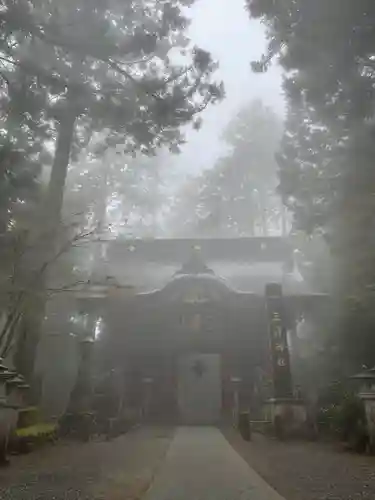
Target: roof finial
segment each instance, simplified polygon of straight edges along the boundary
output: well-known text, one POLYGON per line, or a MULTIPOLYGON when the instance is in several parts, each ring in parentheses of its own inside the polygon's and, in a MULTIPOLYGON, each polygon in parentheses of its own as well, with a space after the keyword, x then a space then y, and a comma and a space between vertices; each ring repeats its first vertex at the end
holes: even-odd
POLYGON ((207 266, 201 256, 199 250, 194 249, 188 261, 184 263, 180 270, 178 270, 174 275, 187 275, 208 274, 212 275, 215 274, 213 270, 207 266))

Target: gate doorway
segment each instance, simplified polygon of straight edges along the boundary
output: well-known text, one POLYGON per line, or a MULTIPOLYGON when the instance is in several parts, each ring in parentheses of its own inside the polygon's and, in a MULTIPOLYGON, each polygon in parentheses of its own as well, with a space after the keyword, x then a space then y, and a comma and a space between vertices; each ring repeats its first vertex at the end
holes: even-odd
POLYGON ((208 354, 196 353, 184 356, 179 359, 178 368, 178 407, 181 423, 189 425, 203 425, 214 424, 220 421, 222 405, 221 361, 221 354, 208 354))

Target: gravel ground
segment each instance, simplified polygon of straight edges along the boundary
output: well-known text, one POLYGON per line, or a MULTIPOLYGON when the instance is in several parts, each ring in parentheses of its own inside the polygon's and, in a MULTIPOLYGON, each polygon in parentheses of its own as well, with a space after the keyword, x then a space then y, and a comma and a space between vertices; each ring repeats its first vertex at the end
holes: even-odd
POLYGON ((335 450, 332 445, 306 442, 280 442, 255 434, 251 443, 245 442, 233 429, 224 429, 223 433, 229 442, 254 470, 259 474, 287 500, 375 500, 375 458, 335 450))
POLYGON ((0 499, 6 500, 138 500, 148 488, 159 466, 164 458, 174 434, 173 428, 149 427, 135 429, 126 435, 111 441, 93 441, 87 444, 68 442, 61 442, 52 447, 46 447, 27 455, 12 458, 12 465, 8 468, 0 470, 0 499))

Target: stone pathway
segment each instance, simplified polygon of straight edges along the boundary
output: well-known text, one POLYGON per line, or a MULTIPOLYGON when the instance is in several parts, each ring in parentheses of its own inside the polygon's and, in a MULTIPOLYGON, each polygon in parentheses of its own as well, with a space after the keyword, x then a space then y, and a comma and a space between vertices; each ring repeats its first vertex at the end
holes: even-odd
POLYGON ((281 496, 277 493, 254 472, 229 444, 218 429, 209 427, 180 427, 177 431, 167 454, 164 462, 157 474, 155 480, 142 500, 283 500, 281 496))

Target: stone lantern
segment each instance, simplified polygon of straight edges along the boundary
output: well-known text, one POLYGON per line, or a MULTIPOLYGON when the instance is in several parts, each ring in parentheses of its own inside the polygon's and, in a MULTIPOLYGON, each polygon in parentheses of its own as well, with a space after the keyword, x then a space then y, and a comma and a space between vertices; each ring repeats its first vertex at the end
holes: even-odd
POLYGON ((142 379, 143 391, 143 398, 142 411, 143 417, 147 418, 148 417, 150 416, 151 404, 152 403, 154 379, 151 377, 143 377, 142 379))
POLYGON ((8 444, 10 435, 17 421, 17 407, 9 403, 7 396, 6 382, 15 377, 16 373, 8 369, 8 368, 0 357, 0 464, 8 464, 7 453, 8 444))
POLYGON ((92 380, 92 359, 93 349, 95 340, 90 336, 81 340, 79 344, 79 365, 77 377, 75 385, 71 394, 68 409, 63 420, 63 425, 66 429, 66 433, 71 434, 75 434, 85 441, 89 439, 93 420, 91 411, 92 409, 92 397, 93 393, 92 380))
POLYGON ((79 342, 79 367, 76 382, 70 398, 69 411, 71 413, 87 413, 91 408, 92 386, 92 356, 94 344, 94 339, 91 337, 86 337, 79 342))
POLYGON ((369 434, 370 446, 372 450, 375 450, 375 367, 364 371, 351 377, 351 379, 360 383, 360 388, 358 394, 359 398, 364 402, 366 419, 369 434))
POLYGON ((359 395, 365 397, 374 393, 375 395, 375 367, 364 371, 353 376, 352 380, 360 382, 360 388, 359 395))
MULTIPOLYGON (((79 434, 85 441, 90 437, 91 429, 93 422, 92 403, 93 395, 93 360, 96 335, 96 329, 97 321, 101 314, 103 307, 108 299, 113 296, 114 290, 118 290, 117 283, 109 277, 103 277, 103 281, 97 275, 95 279, 91 280, 89 284, 86 284, 75 292, 75 296, 82 319, 77 325, 77 331, 74 332, 79 340, 79 351, 78 372, 76 380, 65 415, 62 421, 67 434, 79 434)), ((132 287, 124 287, 124 288, 132 290, 132 287)))
POLYGON ((2 358, 0 358, 0 403, 5 403, 7 400, 6 382, 16 376, 16 373, 10 370, 9 369, 4 363, 2 358))
POLYGON ((25 383, 25 379, 20 375, 16 375, 16 376, 6 381, 7 400, 9 404, 18 408, 23 408, 26 404, 26 394, 31 387, 25 383))
POLYGON ((241 377, 235 376, 231 376, 230 379, 233 397, 232 404, 232 416, 234 425, 237 426, 238 424, 238 420, 240 412, 240 388, 242 381, 241 377))

